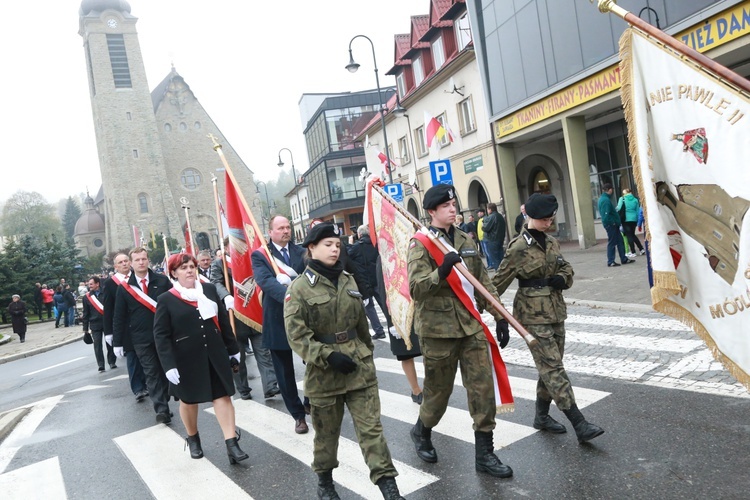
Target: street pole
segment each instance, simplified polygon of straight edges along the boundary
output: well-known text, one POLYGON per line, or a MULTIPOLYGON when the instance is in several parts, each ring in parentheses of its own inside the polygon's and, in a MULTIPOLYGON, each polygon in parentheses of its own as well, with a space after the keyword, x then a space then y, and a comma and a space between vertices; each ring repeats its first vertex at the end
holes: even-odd
POLYGON ((349 50, 350 60, 346 67, 349 72, 353 73, 357 71, 360 65, 353 60, 352 49, 352 42, 356 39, 361 37, 367 40, 371 45, 378 96, 378 100, 380 108, 381 124, 385 146, 384 146, 386 158, 386 167, 388 174, 390 184, 393 184, 392 167, 388 143, 385 118, 386 110, 384 106, 381 89, 379 82, 379 76, 373 41, 369 37, 360 34, 353 37, 349 43, 349 50))
MULTIPOLYGON (((295 191, 298 207, 298 213, 300 222, 300 226, 302 230, 302 237, 306 236, 306 229, 303 223, 302 211, 302 207, 301 202, 299 196, 299 184, 294 164, 293 155, 291 151, 287 148, 280 148, 278 155, 278 164, 277 164, 280 168, 284 168, 284 163, 281 158, 281 151, 287 151, 290 156, 292 170, 292 174, 294 178, 295 191)), ((270 214, 270 206, 269 208, 269 216, 270 214)))

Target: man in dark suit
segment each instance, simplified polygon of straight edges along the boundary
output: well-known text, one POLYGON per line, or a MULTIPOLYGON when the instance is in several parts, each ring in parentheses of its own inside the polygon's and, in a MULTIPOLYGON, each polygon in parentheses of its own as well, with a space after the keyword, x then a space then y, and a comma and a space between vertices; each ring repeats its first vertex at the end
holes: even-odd
MULTIPOLYGON (((129 255, 122 253, 117 253, 114 258, 115 274, 106 280, 101 286, 103 292, 101 301, 104 309, 103 321, 103 328, 106 344, 113 347, 113 324, 116 296, 120 283, 129 279, 131 272, 129 255)), ((133 349, 124 352, 126 359, 130 386, 137 402, 143 401, 148 395, 143 369, 133 349)))
MULTIPOLYGON (((256 362, 261 378, 265 398, 271 398, 280 393, 271 357, 269 350, 263 347, 261 334, 235 317, 235 332, 240 348, 241 359, 238 373, 234 373, 234 383, 243 400, 252 399, 251 392, 248 382, 248 377, 246 361, 246 349, 250 343, 253 349, 256 362)), ((220 257, 212 262, 210 271, 211 281, 216 287, 219 298, 224 302, 227 310, 234 309, 233 294, 234 290, 231 267, 227 267, 228 281, 224 277, 224 268, 222 258, 220 257)), ((225 240, 225 250, 229 256, 228 240, 225 240)))
POLYGON ((309 431, 305 416, 306 409, 299 397, 296 382, 292 352, 287 339, 283 313, 284 300, 288 286, 295 277, 305 270, 305 250, 291 242, 291 229, 289 221, 284 216, 276 215, 269 222, 269 235, 272 243, 267 246, 279 268, 285 269, 285 273, 276 274, 265 253, 261 250, 254 251, 251 257, 253 272, 256 283, 263 292, 263 345, 270 350, 279 387, 287 409, 295 420, 295 433, 302 434, 309 431))
POLYGON ((153 403, 157 423, 171 423, 171 415, 168 404, 168 383, 157 354, 153 332, 155 307, 158 296, 172 288, 172 284, 165 275, 155 273, 150 269, 147 251, 141 247, 135 247, 129 254, 134 269, 128 281, 118 288, 116 297, 113 324, 113 346, 118 357, 122 357, 125 351, 134 351, 143 369, 150 397, 153 403))
MULTIPOLYGON (((104 326, 103 313, 102 294, 100 290, 100 278, 94 275, 88 279, 88 292, 82 298, 82 314, 83 332, 90 332, 93 339, 93 346, 99 372, 105 372, 104 358, 102 342, 104 340, 103 335, 103 324, 104 326)), ((110 344, 105 341, 107 352, 107 361, 112 369, 116 368, 116 357, 110 344)))
MULTIPOLYGON (((211 282, 211 267, 212 261, 211 252, 208 250, 202 250, 197 254, 196 258, 198 262, 198 270, 200 277, 201 282, 211 282)), ((166 271, 165 274, 169 274, 166 271)))

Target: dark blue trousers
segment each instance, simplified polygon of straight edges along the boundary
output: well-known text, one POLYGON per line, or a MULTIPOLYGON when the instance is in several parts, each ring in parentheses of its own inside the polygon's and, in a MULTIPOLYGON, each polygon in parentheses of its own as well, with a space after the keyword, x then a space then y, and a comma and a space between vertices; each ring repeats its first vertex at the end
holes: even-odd
POLYGON ((293 354, 291 350, 274 350, 270 350, 279 389, 287 409, 294 419, 297 420, 305 418, 305 412, 303 404, 299 397, 294 369, 293 354))

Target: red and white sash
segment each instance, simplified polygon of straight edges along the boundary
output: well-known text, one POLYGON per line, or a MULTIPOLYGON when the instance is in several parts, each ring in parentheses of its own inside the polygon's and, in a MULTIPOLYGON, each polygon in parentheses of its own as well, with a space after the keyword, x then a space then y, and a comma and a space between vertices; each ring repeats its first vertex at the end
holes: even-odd
POLYGON ((118 285, 121 285, 126 282, 129 278, 129 273, 128 275, 124 275, 120 273, 116 273, 112 276, 112 280, 118 285))
POLYGON ((199 280, 203 283, 210 283, 210 279, 208 278, 204 275, 199 273, 199 277, 198 275, 199 280))
POLYGON ((89 292, 85 295, 88 297, 89 302, 92 306, 99 314, 103 315, 104 311, 103 304, 99 301, 97 297, 91 294, 91 292, 89 292))
POLYGON ((296 278, 298 275, 296 271, 282 260, 268 253, 267 247, 263 246, 259 250, 265 255, 268 260, 273 259, 276 263, 280 272, 287 275, 292 279, 296 278))
POLYGON ((140 287, 136 286, 132 286, 128 283, 122 280, 121 284, 126 291, 139 303, 148 309, 154 314, 156 310, 156 301, 143 292, 140 287))
MULTIPOLYGON (((501 402, 497 406, 497 411, 502 413, 514 411, 514 401, 509 381, 506 367, 503 361, 496 341, 481 317, 476 305, 474 294, 474 288, 468 280, 455 269, 452 269, 447 279, 452 290, 461 302, 482 327, 489 346, 495 394, 496 401, 501 402)), ((444 255, 426 234, 427 228, 422 228, 413 237, 422 243, 439 266, 444 261, 444 255)), ((440 240, 450 251, 456 251, 441 235, 440 240)))
MULTIPOLYGON (((180 292, 173 288, 168 291, 179 299, 184 302, 198 309, 198 301, 190 301, 185 299, 181 296, 180 292)), ((218 331, 221 332, 221 328, 220 328, 217 315, 215 315, 210 319, 212 319, 218 331)))

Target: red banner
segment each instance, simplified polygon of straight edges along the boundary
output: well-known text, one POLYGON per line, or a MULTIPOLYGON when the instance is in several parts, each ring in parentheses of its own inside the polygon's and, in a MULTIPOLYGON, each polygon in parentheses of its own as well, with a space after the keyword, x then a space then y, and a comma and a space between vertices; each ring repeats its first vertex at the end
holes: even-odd
POLYGON ((239 188, 234 184, 230 175, 226 174, 225 178, 226 194, 226 214, 228 226, 229 250, 234 289, 235 307, 235 316, 244 323, 257 330, 261 331, 262 317, 261 289, 255 283, 251 262, 251 255, 253 251, 261 247, 261 235, 256 232, 257 225, 252 214, 245 210, 246 203, 239 188))

